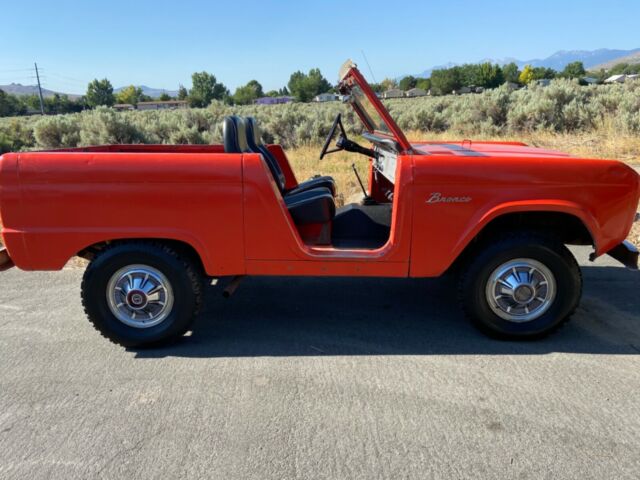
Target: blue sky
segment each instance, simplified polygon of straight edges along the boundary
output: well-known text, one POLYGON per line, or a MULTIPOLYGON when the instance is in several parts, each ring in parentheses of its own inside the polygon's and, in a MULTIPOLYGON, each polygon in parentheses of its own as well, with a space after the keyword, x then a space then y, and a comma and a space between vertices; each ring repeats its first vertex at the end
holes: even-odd
POLYGON ((340 63, 352 57, 367 76, 371 76, 361 56, 364 49, 377 80, 422 71, 431 66, 451 62, 469 62, 487 58, 515 57, 523 60, 546 57, 558 50, 609 48, 631 49, 640 47, 639 22, 640 4, 639 0, 564 0, 504 1, 490 0, 456 1, 407 0, 400 2, 326 0, 319 2, 250 0, 218 2, 210 1, 117 0, 107 1, 25 1, 7 0, 0 8, 0 84, 15 82, 33 84, 32 73, 28 70, 36 60, 42 68, 45 88, 73 93, 83 93, 90 79, 108 77, 116 87, 133 83, 174 90, 181 83, 189 87, 191 72, 207 70, 232 89, 256 77, 267 90, 285 85, 292 71, 319 67, 330 81, 335 81, 340 63))

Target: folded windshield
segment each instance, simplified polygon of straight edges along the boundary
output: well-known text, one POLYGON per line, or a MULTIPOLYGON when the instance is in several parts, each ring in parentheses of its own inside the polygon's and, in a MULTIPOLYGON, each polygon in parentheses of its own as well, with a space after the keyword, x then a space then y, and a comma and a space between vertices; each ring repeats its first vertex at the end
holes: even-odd
POLYGON ((393 120, 385 107, 358 70, 356 65, 350 60, 344 63, 340 71, 340 81, 338 89, 342 94, 347 96, 348 100, 364 124, 367 131, 373 134, 378 134, 393 138, 398 144, 403 151, 408 151, 412 148, 403 133, 393 120))
POLYGON ((392 134, 390 129, 371 102, 364 93, 358 85, 351 87, 351 94, 350 101, 356 104, 361 112, 366 118, 366 120, 369 125, 371 131, 376 132, 380 132, 388 135, 392 134))

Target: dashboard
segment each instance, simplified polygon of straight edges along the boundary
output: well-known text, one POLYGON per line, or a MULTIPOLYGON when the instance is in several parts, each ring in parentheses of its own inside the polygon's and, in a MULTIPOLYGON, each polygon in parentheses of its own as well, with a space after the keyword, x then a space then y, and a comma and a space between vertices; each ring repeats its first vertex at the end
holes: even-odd
POLYGON ((386 150, 375 146, 374 149, 376 156, 373 161, 374 168, 388 180, 395 185, 395 180, 397 161, 397 153, 386 150))
POLYGON ((395 184, 395 179, 398 153, 400 149, 396 141, 395 140, 380 136, 368 133, 363 133, 362 136, 374 144, 374 151, 376 154, 373 160, 373 165, 376 170, 392 183, 395 184))

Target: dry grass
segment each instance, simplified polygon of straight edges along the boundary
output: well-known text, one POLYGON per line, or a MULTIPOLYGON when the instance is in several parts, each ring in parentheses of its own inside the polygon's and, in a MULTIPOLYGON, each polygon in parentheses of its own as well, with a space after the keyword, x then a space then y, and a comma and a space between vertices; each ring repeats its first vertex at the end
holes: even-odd
POLYGON ((340 152, 328 155, 323 160, 319 160, 319 153, 322 146, 305 146, 287 151, 287 155, 297 179, 301 181, 305 180, 316 174, 329 175, 335 179, 337 186, 337 202, 339 206, 344 205, 350 197, 362 191, 352 169, 354 163, 366 188, 368 181, 368 171, 369 161, 363 155, 345 152, 340 152))
POLYGON ((635 222, 628 237, 628 240, 635 244, 639 249, 640 247, 640 222, 635 222))
MULTIPOLYGON (((472 138, 472 140, 519 141, 532 146, 562 151, 578 157, 589 158, 617 159, 633 165, 640 165, 640 136, 617 131, 611 122, 606 122, 597 129, 589 132, 577 133, 556 133, 545 131, 523 133, 515 135, 506 135, 478 138, 472 138)), ((452 132, 438 133, 408 132, 407 137, 413 140, 446 140, 465 139, 464 136, 452 134, 452 132)))

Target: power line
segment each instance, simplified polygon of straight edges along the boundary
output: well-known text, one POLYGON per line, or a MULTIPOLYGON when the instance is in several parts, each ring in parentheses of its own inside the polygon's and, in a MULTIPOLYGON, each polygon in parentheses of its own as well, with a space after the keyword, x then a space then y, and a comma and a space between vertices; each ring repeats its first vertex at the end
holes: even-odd
POLYGON ((34 70, 30 68, 26 69, 16 69, 0 70, 0 73, 6 73, 23 72, 29 72, 34 70))

